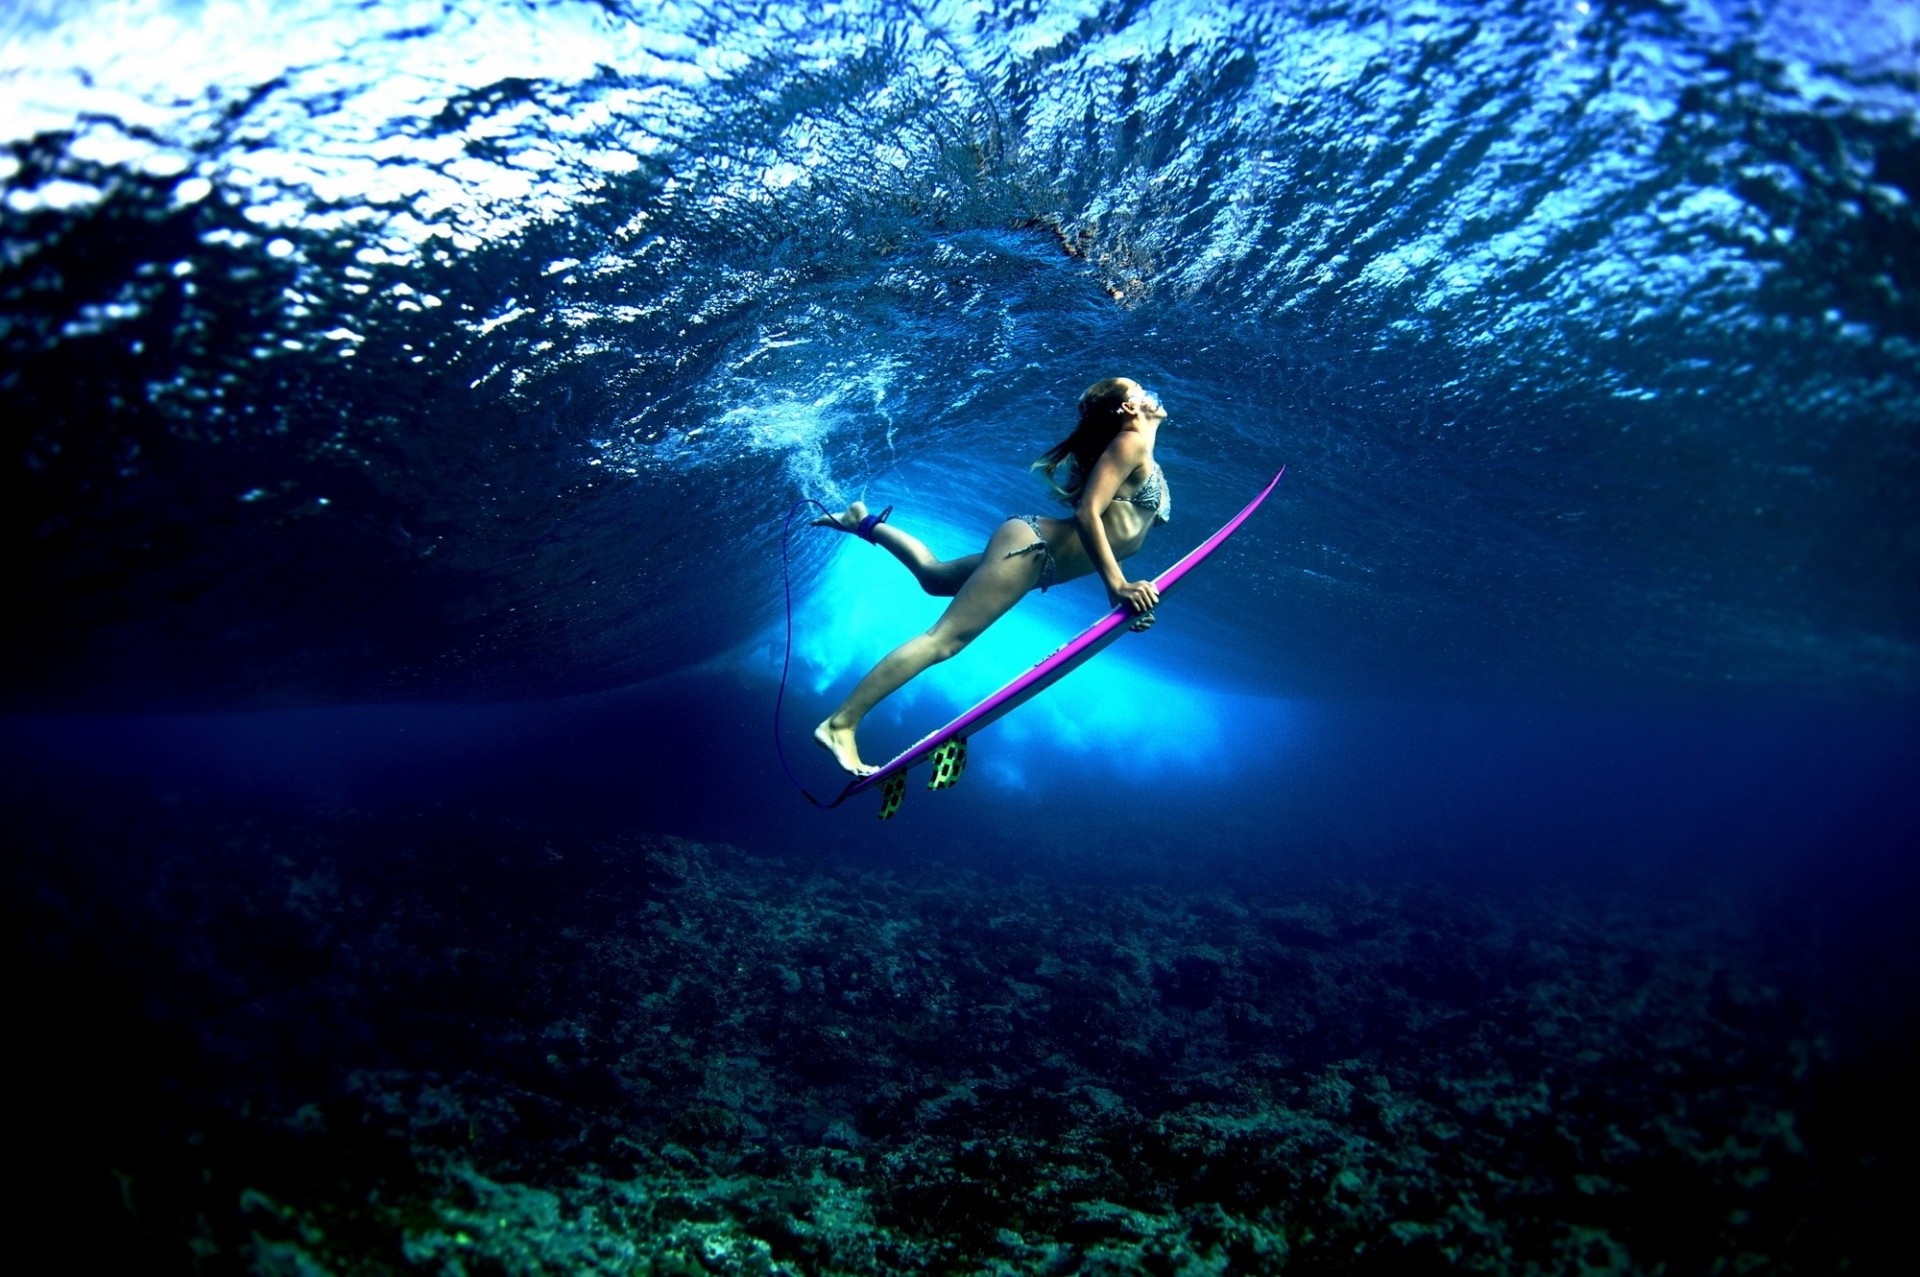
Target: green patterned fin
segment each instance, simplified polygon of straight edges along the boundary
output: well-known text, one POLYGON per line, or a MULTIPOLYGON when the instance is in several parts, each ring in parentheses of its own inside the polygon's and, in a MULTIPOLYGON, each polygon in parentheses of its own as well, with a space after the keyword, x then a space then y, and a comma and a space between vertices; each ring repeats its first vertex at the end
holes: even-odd
POLYGON ((906 785, 905 772, 897 772, 885 780, 882 785, 882 805, 878 819, 885 820, 891 818, 898 810, 904 797, 906 785))
POLYGON ((928 783, 928 789, 945 789, 955 784, 964 771, 966 759, 966 739, 956 737, 944 742, 934 750, 930 757, 933 768, 933 773, 928 783))

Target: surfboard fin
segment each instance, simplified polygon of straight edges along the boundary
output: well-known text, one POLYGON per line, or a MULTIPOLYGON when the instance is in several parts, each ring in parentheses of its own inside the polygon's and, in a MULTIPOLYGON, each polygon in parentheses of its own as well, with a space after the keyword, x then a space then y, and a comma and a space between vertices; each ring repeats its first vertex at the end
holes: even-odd
POLYGON ((964 738, 954 737, 944 742, 933 751, 930 757, 934 770, 927 787, 930 791, 952 787, 964 771, 966 760, 967 743, 964 738))
POLYGON ((898 810, 904 797, 906 782, 904 772, 898 772, 886 778, 882 785, 882 804, 878 819, 885 820, 891 818, 898 810))

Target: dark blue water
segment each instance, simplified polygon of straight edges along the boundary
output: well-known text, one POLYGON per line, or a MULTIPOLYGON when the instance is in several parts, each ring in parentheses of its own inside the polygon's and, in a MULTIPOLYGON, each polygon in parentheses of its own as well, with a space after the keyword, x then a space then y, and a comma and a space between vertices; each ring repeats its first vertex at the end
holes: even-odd
MULTIPOLYGON (((11 955, 44 1111, 26 1143, 38 1199, 146 1266, 465 1271, 1397 1271, 1454 1261, 1561 1271, 1831 1270, 1871 1254, 1913 1111, 1920 749, 1920 9, 1887 4, 1284 3, 275 5, 126 2, 11 6, 0 19, 0 382, 8 409, 14 596, 0 669, 11 955), (974 741, 965 781, 877 824, 870 804, 817 813, 782 774, 772 710, 785 646, 781 522, 796 499, 865 500, 948 555, 973 551, 1000 517, 1045 507, 1026 462, 1066 432, 1078 391, 1108 374, 1151 384, 1172 412, 1159 444, 1177 509, 1131 566, 1158 572, 1289 467, 1268 505, 1162 609, 1161 619, 974 741)), ((791 543, 793 664, 779 741, 813 793, 840 783, 805 735, 867 665, 939 612, 879 550, 802 528, 791 543)), ((1086 580, 1037 597, 869 719, 865 751, 883 758, 1054 648, 1105 605, 1086 580)))

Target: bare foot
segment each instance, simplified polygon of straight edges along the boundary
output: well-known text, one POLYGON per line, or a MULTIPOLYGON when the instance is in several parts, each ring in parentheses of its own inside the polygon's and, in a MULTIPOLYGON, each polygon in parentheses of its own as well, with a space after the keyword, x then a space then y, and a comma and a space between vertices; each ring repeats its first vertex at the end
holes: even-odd
POLYGON ((851 775, 858 777, 870 775, 879 769, 874 766, 866 764, 859 759, 854 728, 834 729, 831 717, 817 726, 814 735, 816 743, 833 755, 840 766, 851 775))
POLYGON ((842 514, 822 515, 811 521, 811 526, 822 527, 832 527, 842 532, 855 533, 868 512, 865 502, 855 501, 842 514))

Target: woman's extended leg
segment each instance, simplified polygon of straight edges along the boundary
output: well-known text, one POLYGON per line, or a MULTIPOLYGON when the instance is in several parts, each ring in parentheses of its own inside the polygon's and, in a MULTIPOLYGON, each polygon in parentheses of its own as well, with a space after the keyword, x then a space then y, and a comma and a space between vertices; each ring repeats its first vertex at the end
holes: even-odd
MULTIPOLYGON (((954 597, 979 565, 982 556, 975 554, 954 560, 939 560, 925 544, 910 534, 890 524, 882 523, 872 529, 875 543, 883 547, 911 571, 924 591, 936 597, 954 597)), ((867 508, 864 502, 854 502, 841 514, 820 516, 812 521, 812 526, 833 526, 845 531, 853 531, 867 515, 867 508)))
POLYGON ((860 760, 855 737, 860 721, 879 701, 928 668, 955 655, 1015 605, 1038 582, 1041 560, 1033 555, 1010 557, 1011 553, 1031 544, 1034 532, 1022 521, 1009 519, 996 530, 981 555, 969 556, 980 564, 965 580, 956 597, 932 628, 900 645, 874 666, 833 714, 816 728, 815 740, 833 754, 843 768, 858 777, 876 770, 860 760))

